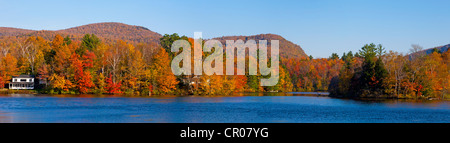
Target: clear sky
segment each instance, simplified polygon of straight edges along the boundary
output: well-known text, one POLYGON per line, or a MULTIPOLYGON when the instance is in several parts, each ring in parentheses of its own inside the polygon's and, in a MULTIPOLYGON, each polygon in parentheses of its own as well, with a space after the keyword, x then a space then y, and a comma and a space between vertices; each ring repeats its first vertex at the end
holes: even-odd
POLYGON ((412 44, 418 44, 426 48, 450 44, 450 0, 299 0, 285 1, 279 0, 267 1, 261 0, 257 1, 243 0, 199 1, 139 0, 127 0, 123 1, 109 0, 42 0, 38 1, 32 0, 0 0, 0 27, 12 27, 39 30, 58 30, 92 23, 105 22, 118 22, 146 27, 161 34, 177 33, 192 37, 194 32, 198 31, 203 32, 204 38, 237 35, 251 35, 265 33, 279 34, 288 40, 300 45, 308 55, 316 57, 329 57, 334 51, 340 55, 344 52, 351 50, 355 52, 367 43, 383 44, 387 49, 406 53, 412 44))

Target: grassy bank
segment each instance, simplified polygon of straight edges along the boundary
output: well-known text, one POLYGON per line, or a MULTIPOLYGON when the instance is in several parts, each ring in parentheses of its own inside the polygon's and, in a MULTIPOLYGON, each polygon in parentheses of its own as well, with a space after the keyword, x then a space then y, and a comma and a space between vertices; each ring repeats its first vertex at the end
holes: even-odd
POLYGON ((4 89, 0 89, 0 94, 37 94, 40 93, 36 90, 16 90, 4 89))

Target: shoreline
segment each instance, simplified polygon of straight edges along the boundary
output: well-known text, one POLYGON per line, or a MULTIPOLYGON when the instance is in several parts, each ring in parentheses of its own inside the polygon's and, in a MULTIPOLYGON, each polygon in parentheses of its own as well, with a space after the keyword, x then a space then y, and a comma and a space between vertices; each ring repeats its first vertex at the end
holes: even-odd
POLYGON ((347 97, 331 96, 329 92, 241 92, 228 95, 169 95, 161 95, 145 96, 137 95, 115 94, 52 94, 40 93, 36 90, 16 90, 2 89, 0 91, 0 95, 4 95, 17 96, 21 97, 22 94, 24 98, 25 97, 41 96, 56 97, 122 97, 139 98, 137 97, 146 98, 144 97, 151 98, 163 98, 186 97, 241 97, 250 96, 248 97, 255 96, 306 96, 327 97, 339 99, 345 99, 365 101, 390 100, 400 100, 423 101, 450 101, 450 99, 426 98, 420 97, 422 98, 407 98, 385 97, 355 97, 353 98, 347 97))

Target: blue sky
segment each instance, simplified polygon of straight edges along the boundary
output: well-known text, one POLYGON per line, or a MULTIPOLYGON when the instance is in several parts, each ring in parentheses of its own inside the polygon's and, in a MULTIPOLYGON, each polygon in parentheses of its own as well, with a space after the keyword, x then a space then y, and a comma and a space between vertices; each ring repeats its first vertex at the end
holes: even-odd
POLYGON ((301 46, 307 54, 316 57, 327 57, 334 52, 340 55, 346 51, 356 51, 367 43, 383 44, 387 49, 406 53, 412 44, 418 44, 426 48, 450 44, 450 0, 327 0, 263 1, 236 0, 206 1, 198 0, 194 1, 138 0, 117 1, 113 0, 77 0, 67 1, 45 0, 40 1, 28 0, 0 0, 0 27, 12 27, 39 30, 58 30, 92 23, 105 22, 118 22, 146 27, 161 34, 177 33, 192 37, 194 32, 201 31, 206 38, 235 35, 251 35, 265 33, 278 34, 301 46))

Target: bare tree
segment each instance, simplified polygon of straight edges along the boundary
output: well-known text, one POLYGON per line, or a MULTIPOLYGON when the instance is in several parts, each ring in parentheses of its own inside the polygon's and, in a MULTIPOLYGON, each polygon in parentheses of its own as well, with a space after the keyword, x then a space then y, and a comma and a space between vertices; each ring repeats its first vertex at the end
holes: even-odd
POLYGON ((394 93, 397 97, 398 98, 401 86, 402 81, 406 76, 406 74, 403 69, 405 69, 403 67, 405 63, 405 57, 397 52, 390 51, 387 55, 386 53, 386 59, 385 66, 386 64, 386 69, 390 75, 393 75, 394 79, 393 79, 395 84, 394 85, 394 93))
POLYGON ((410 68, 411 68, 411 72, 412 74, 410 78, 411 78, 412 82, 415 82, 417 77, 417 75, 422 67, 423 67, 423 62, 421 60, 424 56, 425 55, 423 51, 423 47, 422 47, 418 45, 412 45, 412 48, 410 50, 409 61, 406 63, 408 63, 410 68))
POLYGON ((412 48, 410 50, 410 54, 419 52, 423 50, 423 47, 419 45, 415 44, 412 44, 412 48))
POLYGON ((28 63, 31 69, 31 73, 35 73, 35 65, 36 63, 39 50, 39 46, 38 46, 33 42, 32 38, 28 38, 27 40, 21 41, 17 40, 19 53, 21 58, 25 58, 28 63))
POLYGON ((12 47, 9 47, 5 45, 2 43, 2 45, 0 45, 0 50, 1 54, 0 57, 1 55, 0 59, 2 57, 5 57, 9 52, 11 48, 12 47))
POLYGON ((415 59, 419 57, 422 57, 424 54, 423 47, 419 45, 415 44, 413 44, 411 49, 409 50, 410 58, 411 60, 415 59))
POLYGON ((0 43, 0 58, 5 57, 6 57, 7 54, 9 54, 13 46, 10 42, 9 44, 6 42, 13 40, 10 38, 5 39, 3 42, 0 43))
POLYGON ((122 50, 119 45, 114 45, 108 49, 106 57, 106 61, 109 65, 111 67, 111 71, 113 75, 113 82, 116 82, 116 75, 118 68, 119 70, 119 65, 122 59, 122 50))

